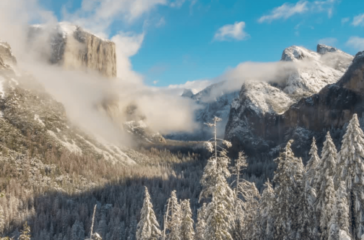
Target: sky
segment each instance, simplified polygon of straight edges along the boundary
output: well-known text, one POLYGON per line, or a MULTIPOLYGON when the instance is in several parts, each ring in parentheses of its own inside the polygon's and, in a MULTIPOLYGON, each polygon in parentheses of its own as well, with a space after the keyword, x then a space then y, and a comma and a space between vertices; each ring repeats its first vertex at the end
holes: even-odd
POLYGON ((283 50, 292 45, 299 45, 315 51, 317 43, 323 43, 340 49, 354 55, 359 51, 364 49, 364 1, 360 0, 268 0, 122 0, 39 0, 39 4, 54 15, 58 21, 70 21, 78 24, 94 33, 117 42, 122 64, 119 70, 120 78, 137 79, 150 86, 163 87, 186 87, 196 91, 201 90, 225 72, 243 62, 270 62, 279 61, 283 50))

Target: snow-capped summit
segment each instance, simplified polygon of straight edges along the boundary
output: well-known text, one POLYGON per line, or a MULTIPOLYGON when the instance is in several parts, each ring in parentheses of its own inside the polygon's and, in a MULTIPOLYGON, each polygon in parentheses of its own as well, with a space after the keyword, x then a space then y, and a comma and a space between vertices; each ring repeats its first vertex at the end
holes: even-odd
POLYGON ((322 55, 329 52, 335 52, 340 51, 340 50, 334 47, 329 46, 322 44, 318 44, 317 47, 317 52, 322 55))
POLYGON ((283 52, 281 60, 284 61, 291 61, 304 60, 302 59, 309 60, 315 60, 317 61, 320 57, 321 56, 317 53, 313 51, 307 49, 303 47, 297 46, 293 46, 286 48, 283 52))
MULTIPOLYGON (((232 141, 238 149, 244 147, 244 151, 264 152, 268 151, 278 141, 277 137, 283 135, 276 128, 272 128, 268 122, 272 121, 276 123, 285 113, 289 109, 303 98, 309 97, 317 93, 327 85, 336 83, 344 74, 353 60, 353 56, 336 49, 321 45, 317 47, 320 53, 314 52, 305 48, 296 46, 292 46, 284 50, 282 56, 282 61, 288 61, 292 62, 293 69, 281 79, 276 80, 277 83, 266 84, 260 83, 251 84, 245 83, 241 91, 238 99, 234 101, 231 109, 228 123, 227 123, 225 136, 228 140, 232 141)), ((293 117, 291 121, 295 121, 293 117)))

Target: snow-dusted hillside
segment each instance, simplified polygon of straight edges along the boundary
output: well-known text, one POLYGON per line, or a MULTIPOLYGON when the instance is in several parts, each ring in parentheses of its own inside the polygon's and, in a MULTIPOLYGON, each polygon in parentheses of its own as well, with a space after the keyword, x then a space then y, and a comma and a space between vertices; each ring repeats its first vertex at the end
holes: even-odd
POLYGON ((64 107, 53 99, 36 80, 28 73, 24 73, 18 69, 15 72, 16 64, 16 60, 12 53, 9 45, 0 42, 0 130, 1 134, 0 141, 0 145, 5 146, 11 150, 21 153, 28 151, 30 144, 34 150, 40 153, 51 149, 62 152, 67 151, 76 155, 83 156, 91 155, 97 158, 117 164, 131 165, 138 164, 128 154, 129 150, 125 147, 117 146, 106 141, 97 136, 85 133, 68 120, 64 107))

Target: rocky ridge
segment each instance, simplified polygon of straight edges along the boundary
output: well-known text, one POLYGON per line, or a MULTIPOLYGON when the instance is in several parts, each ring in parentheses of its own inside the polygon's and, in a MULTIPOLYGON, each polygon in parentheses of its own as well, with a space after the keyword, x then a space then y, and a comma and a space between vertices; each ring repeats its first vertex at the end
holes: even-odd
MULTIPOLYGON (((251 154, 274 154, 278 150, 280 145, 285 144, 290 138, 295 140, 293 147, 298 154, 303 157, 307 157, 310 142, 313 136, 317 137, 319 145, 322 144, 326 131, 330 131, 334 139, 341 139, 345 126, 355 112, 361 117, 364 111, 363 105, 364 87, 364 54, 361 52, 356 55, 347 71, 338 81, 327 85, 316 94, 301 99, 289 107, 287 110, 280 114, 274 112, 258 115, 249 108, 245 96, 243 88, 238 101, 237 99, 236 107, 231 109, 229 122, 227 128, 226 137, 232 141, 234 146, 235 150, 243 149, 251 154)), ((324 54, 323 57, 327 57, 326 54, 335 54, 336 58, 331 58, 337 63, 335 65, 337 70, 344 69, 347 65, 348 56, 339 50, 332 48, 318 46, 318 51, 324 54)), ((300 54, 293 54, 296 59, 300 59, 300 54)), ((339 145, 339 141, 335 142, 339 145)))
POLYGON ((261 142, 255 138, 255 125, 259 122, 263 115, 270 114, 282 114, 291 106, 302 98, 310 96, 318 92, 327 85, 337 82, 344 73, 351 63, 353 56, 335 48, 319 44, 316 52, 297 46, 292 46, 284 50, 281 59, 282 64, 286 62, 290 64, 286 69, 282 69, 286 72, 278 77, 272 76, 271 80, 262 82, 252 79, 245 81, 240 91, 232 91, 228 92, 223 90, 224 82, 217 83, 210 86, 195 95, 187 91, 181 96, 193 99, 193 100, 202 107, 194 113, 196 120, 199 124, 199 130, 191 134, 185 133, 178 133, 165 136, 168 138, 180 140, 206 140, 212 137, 212 130, 203 124, 210 121, 215 115, 222 119, 218 132, 219 137, 225 137, 230 140, 235 136, 243 136, 250 142, 261 142), (218 97, 211 97, 213 95, 218 97))

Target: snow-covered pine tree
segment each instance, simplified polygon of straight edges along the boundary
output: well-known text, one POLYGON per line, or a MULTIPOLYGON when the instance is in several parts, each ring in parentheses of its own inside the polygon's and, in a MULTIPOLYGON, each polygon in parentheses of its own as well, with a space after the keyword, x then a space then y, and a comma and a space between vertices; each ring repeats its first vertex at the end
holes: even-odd
POLYGON ((274 220, 274 239, 288 240, 289 239, 295 239, 299 225, 297 225, 297 199, 300 185, 302 180, 303 169, 302 161, 294 156, 291 146, 293 140, 290 140, 280 154, 278 158, 274 160, 278 164, 273 180, 276 185, 274 190, 276 198, 274 202, 274 206, 272 210, 272 216, 274 220))
POLYGON ((244 238, 246 234, 244 232, 244 223, 243 225, 244 219, 244 203, 242 199, 241 200, 239 192, 239 188, 241 185, 241 179, 240 175, 242 170, 243 170, 247 167, 246 158, 244 152, 239 152, 239 157, 235 160, 235 164, 231 169, 231 173, 235 176, 234 199, 234 208, 235 206, 234 215, 234 221, 232 227, 232 232, 231 232, 233 239, 239 240, 244 238))
POLYGON ((242 170, 243 170, 248 166, 244 152, 240 151, 238 157, 239 155, 238 159, 236 159, 234 167, 231 168, 231 172, 235 177, 235 186, 234 190, 235 198, 235 219, 238 220, 242 220, 243 216, 243 202, 239 197, 239 188, 241 184, 241 179, 240 175, 242 170))
POLYGON ((310 182, 307 178, 307 172, 306 172, 302 181, 298 183, 299 187, 295 189, 297 189, 297 196, 298 194, 297 203, 297 221, 296 223, 298 227, 297 232, 296 239, 301 239, 314 240, 318 238, 318 231, 317 226, 318 222, 316 217, 315 206, 316 194, 315 189, 310 186, 310 182))
POLYGON ((205 213, 205 219, 206 225, 204 235, 205 239, 214 240, 232 240, 232 237, 230 233, 231 227, 231 222, 233 221, 234 211, 234 194, 222 173, 216 175, 216 180, 215 178, 216 185, 212 189, 212 201, 207 205, 205 213))
POLYGON ((206 205, 204 202, 202 206, 200 209, 198 209, 197 219, 196 228, 195 240, 205 240, 204 235, 206 225, 205 218, 206 205))
POLYGON ((273 240, 273 236, 274 228, 273 223, 274 219, 272 217, 272 211, 275 198, 274 190, 269 180, 269 178, 264 185, 266 187, 265 188, 260 199, 258 210, 259 210, 257 221, 258 227, 259 225, 258 231, 255 235, 259 238, 257 239, 273 240))
POLYGON ((168 228, 169 232, 167 236, 167 240, 180 240, 181 238, 181 217, 182 215, 181 210, 181 206, 178 202, 178 201, 175 189, 173 192, 172 190, 171 196, 169 200, 169 213, 167 213, 168 224, 168 228))
POLYGON ((364 216, 364 147, 364 134, 359 125, 358 117, 355 113, 348 126, 346 132, 343 137, 341 149, 338 155, 338 164, 336 181, 344 181, 346 184, 347 194, 349 209, 349 233, 355 240, 360 239, 364 232, 364 224, 363 220, 364 216))
POLYGON ((330 232, 330 221, 333 215, 335 207, 335 199, 336 199, 334 186, 333 177, 328 175, 325 179, 325 184, 323 188, 320 189, 325 192, 319 195, 320 197, 321 195, 320 203, 319 214, 320 218, 319 219, 319 223, 321 235, 321 239, 328 239, 330 232))
POLYGON ((209 159, 204 169, 203 175, 201 180, 202 190, 200 194, 200 200, 204 198, 209 199, 214 191, 217 183, 217 176, 220 175, 225 178, 232 176, 228 168, 230 161, 225 150, 221 150, 217 158, 213 157, 209 158, 209 159))
POLYGON ((336 191, 335 204, 332 216, 330 222, 329 226, 330 228, 329 236, 328 240, 339 240, 340 238, 340 232, 346 232, 347 236, 349 233, 349 208, 347 200, 347 192, 345 182, 341 181, 343 182, 340 182, 339 187, 336 191))
POLYGON ((317 168, 319 172, 316 176, 316 190, 317 194, 316 205, 316 211, 318 219, 320 224, 319 225, 322 239, 328 239, 329 222, 331 218, 333 207, 334 206, 335 192, 333 182, 333 178, 336 172, 337 152, 336 148, 333 142, 329 132, 327 132, 326 139, 323 146, 321 160, 317 168))
POLYGON ((149 193, 147 187, 145 187, 145 196, 143 206, 141 210, 141 215, 140 220, 137 227, 136 235, 136 239, 139 240, 157 240, 161 236, 161 232, 159 228, 159 224, 156 218, 151 201, 149 193))
POLYGON ((194 221, 192 216, 192 212, 190 206, 190 200, 188 199, 187 201, 187 199, 181 202, 182 217, 181 222, 181 240, 190 240, 194 239, 195 232, 194 229, 194 221))
POLYGON ((250 240, 259 239, 257 236, 258 230, 258 225, 257 221, 259 214, 258 216, 259 211, 258 210, 259 206, 260 194, 254 183, 244 180, 239 183, 238 191, 239 197, 240 195, 243 201, 242 207, 243 205, 243 216, 242 223, 244 235, 244 239, 252 239, 250 240))
POLYGON ((309 154, 310 154, 310 158, 306 166, 306 177, 305 177, 311 187, 316 188, 316 183, 315 179, 317 178, 318 166, 321 160, 317 152, 318 150, 316 144, 316 140, 313 136, 313 142, 312 140, 311 148, 309 154))

